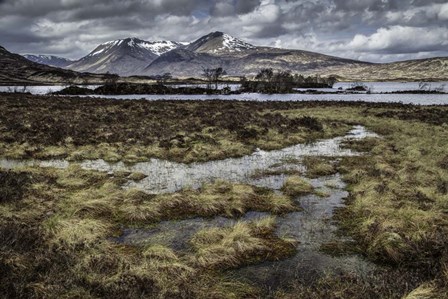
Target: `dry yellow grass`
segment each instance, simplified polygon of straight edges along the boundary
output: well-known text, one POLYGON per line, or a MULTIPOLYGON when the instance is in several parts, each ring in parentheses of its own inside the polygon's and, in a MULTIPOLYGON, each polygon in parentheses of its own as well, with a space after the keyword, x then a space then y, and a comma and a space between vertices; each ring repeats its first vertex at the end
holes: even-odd
POLYGON ((290 176, 285 182, 282 188, 283 192, 288 195, 291 196, 298 196, 306 194, 311 193, 314 191, 314 187, 305 179, 298 176, 290 176))

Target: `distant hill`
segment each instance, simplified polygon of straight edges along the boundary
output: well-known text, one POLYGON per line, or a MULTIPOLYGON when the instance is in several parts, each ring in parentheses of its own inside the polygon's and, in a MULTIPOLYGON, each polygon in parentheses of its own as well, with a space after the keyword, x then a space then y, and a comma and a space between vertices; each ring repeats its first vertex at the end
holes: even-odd
POLYGON ((62 57, 51 55, 41 55, 25 54, 24 57, 29 60, 38 63, 46 65, 64 68, 73 63, 73 61, 62 57))
POLYGON ((432 58, 415 60, 411 60, 380 64, 375 64, 363 66, 355 68, 336 68, 325 71, 319 71, 316 73, 325 74, 333 74, 337 76, 342 80, 353 81, 378 81, 389 80, 404 81, 408 80, 417 81, 423 80, 428 81, 448 81, 448 57, 438 57, 436 58, 432 58))
POLYGON ((110 76, 105 75, 84 73, 80 73, 73 71, 49 66, 33 62, 20 55, 11 53, 4 48, 0 46, 0 84, 6 85, 21 84, 54 84, 68 82, 87 83, 100 83, 110 76))

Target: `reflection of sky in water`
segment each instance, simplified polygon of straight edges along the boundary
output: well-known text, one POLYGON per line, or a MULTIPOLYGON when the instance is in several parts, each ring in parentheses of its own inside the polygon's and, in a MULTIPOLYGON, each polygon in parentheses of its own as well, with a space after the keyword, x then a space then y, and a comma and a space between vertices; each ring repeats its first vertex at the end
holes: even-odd
MULTIPOLYGON (((149 193, 171 193, 187 187, 198 188, 204 183, 220 179, 232 182, 247 183, 279 190, 286 176, 280 175, 255 179, 254 175, 261 171, 267 170, 290 169, 303 172, 303 167, 294 163, 285 166, 289 160, 299 160, 304 156, 348 156, 357 154, 348 149, 344 149, 340 147, 342 141, 349 139, 359 139, 375 135, 366 131, 364 127, 355 126, 347 136, 323 140, 309 144, 300 144, 279 150, 269 151, 258 151, 244 157, 198 163, 186 164, 157 159, 152 159, 148 162, 144 162, 131 165, 127 165, 121 162, 117 163, 109 163, 103 160, 88 160, 81 163, 81 168, 109 172, 122 171, 139 172, 148 176, 139 182, 129 181, 126 187, 140 189, 149 193)), ((0 167, 5 168, 38 165, 42 167, 49 167, 64 168, 68 167, 69 162, 62 160, 38 161, 16 161, 15 160, 0 160, 0 167)))
MULTIPOLYGON (((138 163, 132 166, 127 166, 123 163, 108 163, 103 160, 86 161, 81 164, 83 168, 109 172, 122 171, 140 172, 148 176, 139 182, 130 182, 128 187, 140 189, 150 193, 171 193, 187 187, 198 188, 204 183, 220 179, 232 182, 251 183, 276 189, 283 183, 282 177, 275 176, 271 179, 257 180, 252 178, 258 171, 272 169, 272 166, 284 163, 292 159, 300 159, 304 156, 344 156, 357 155, 350 150, 340 148, 341 141, 351 138, 363 138, 373 135, 366 131, 364 127, 357 126, 346 136, 323 140, 310 144, 301 144, 274 151, 258 151, 252 154, 239 158, 231 158, 222 160, 199 163, 185 164, 156 159, 152 159, 148 162, 138 163)), ((298 165, 289 165, 288 169, 295 168, 299 171, 303 168, 298 165)))

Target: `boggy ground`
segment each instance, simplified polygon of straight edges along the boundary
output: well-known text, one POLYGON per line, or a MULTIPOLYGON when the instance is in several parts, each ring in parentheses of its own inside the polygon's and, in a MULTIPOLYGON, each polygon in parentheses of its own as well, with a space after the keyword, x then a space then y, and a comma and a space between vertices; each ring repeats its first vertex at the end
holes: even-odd
POLYGON ((93 159, 102 158, 108 161, 119 161, 134 162, 147 160, 152 157, 167 159, 183 162, 204 161, 248 154, 258 147, 264 149, 277 149, 290 145, 335 135, 347 131, 350 127, 342 123, 323 123, 312 117, 307 116, 290 118, 270 110, 269 106, 250 103, 213 101, 206 102, 172 101, 157 102, 137 101, 114 101, 97 99, 50 97, 37 97, 29 95, 15 95, 1 94, 0 99, 0 155, 4 157, 19 158, 67 158, 72 160, 93 159))
MULTIPOLYGON (((214 101, 200 102, 148 101, 123 101, 71 98, 0 95, 0 127, 1 157, 28 158, 66 157, 71 159, 100 158, 132 162, 157 157, 186 162, 200 161, 248 154, 258 147, 268 149, 343 134, 354 124, 363 124, 382 137, 344 144, 348 147, 365 152, 366 156, 344 158, 336 165, 325 159, 309 158, 304 160, 310 178, 340 171, 349 185, 350 196, 346 208, 338 210, 337 217, 342 232, 356 239, 356 250, 371 260, 391 268, 389 273, 364 278, 328 276, 312 284, 291 281, 290 288, 275 292, 271 297, 286 298, 444 298, 448 292, 448 107, 423 107, 395 104, 339 103, 335 102, 269 103, 214 101)), ((162 220, 221 215, 235 218, 249 210, 264 211, 274 215, 298 209, 288 195, 282 196, 251 186, 217 182, 197 191, 185 190, 169 195, 152 196, 133 190, 122 190, 121 185, 131 173, 110 175, 72 167, 64 170, 34 168, 0 172, 0 284, 5 297, 93 298, 97 297, 202 298, 251 298, 263 295, 258 287, 229 278, 221 269, 289 257, 294 251, 293 241, 274 236, 275 218, 269 217, 251 222, 238 222, 231 227, 206 229, 195 234, 191 240, 191 251, 180 254, 167 247, 155 244, 142 246, 121 245, 113 241, 124 226, 151 225, 162 220)), ((283 187, 287 195, 310 191, 300 177, 294 177, 283 187)))

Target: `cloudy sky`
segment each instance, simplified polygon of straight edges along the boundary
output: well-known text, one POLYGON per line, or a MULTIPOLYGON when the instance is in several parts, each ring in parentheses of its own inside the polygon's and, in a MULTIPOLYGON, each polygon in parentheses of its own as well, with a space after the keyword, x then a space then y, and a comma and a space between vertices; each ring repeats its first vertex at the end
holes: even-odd
POLYGON ((448 55, 448 0, 215 0, 17 0, 0 0, 0 44, 12 52, 23 53, 53 54, 71 58, 79 58, 87 54, 102 42, 127 37, 137 37, 147 40, 166 39, 180 41, 192 41, 212 31, 222 31, 254 44, 308 50, 338 56, 376 62, 381 62, 448 55))

